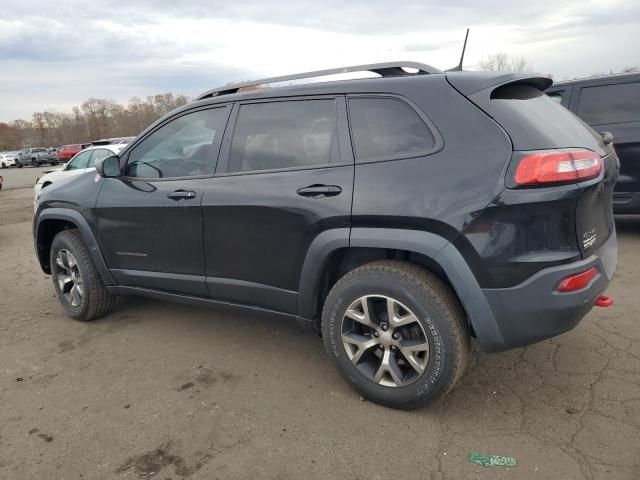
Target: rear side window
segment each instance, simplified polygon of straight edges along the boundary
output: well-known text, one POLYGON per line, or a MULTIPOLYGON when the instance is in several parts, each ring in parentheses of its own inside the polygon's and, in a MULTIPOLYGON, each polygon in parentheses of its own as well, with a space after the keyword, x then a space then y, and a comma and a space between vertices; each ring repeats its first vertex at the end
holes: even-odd
POLYGON ((634 82, 590 87, 586 87, 581 90, 578 111, 578 115, 585 121, 591 125, 597 125, 632 122, 636 122, 640 121, 640 82, 634 82))
POLYGON ((349 113, 353 144, 357 160, 362 161, 369 161, 420 156, 429 152, 435 147, 435 141, 433 135, 416 111, 403 101, 392 98, 350 98, 349 103, 349 113))
POLYGON ((240 106, 229 157, 228 172, 236 172, 316 166, 331 163, 336 142, 336 104, 334 99, 318 99, 249 104, 240 106))

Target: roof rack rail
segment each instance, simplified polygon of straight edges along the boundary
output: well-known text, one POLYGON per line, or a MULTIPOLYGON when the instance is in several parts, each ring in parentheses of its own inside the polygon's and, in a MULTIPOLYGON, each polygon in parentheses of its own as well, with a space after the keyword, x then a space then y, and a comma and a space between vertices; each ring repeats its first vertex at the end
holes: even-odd
POLYGON ((371 72, 376 73, 383 77, 406 76, 441 73, 442 71, 429 65, 417 62, 405 61, 399 61, 395 62, 390 62, 360 65, 307 72, 295 74, 261 79, 252 81, 230 84, 207 91, 197 97, 196 101, 211 97, 236 93, 241 89, 274 83, 339 74, 355 72, 371 72), (417 73, 408 73, 405 68, 417 69, 417 73))

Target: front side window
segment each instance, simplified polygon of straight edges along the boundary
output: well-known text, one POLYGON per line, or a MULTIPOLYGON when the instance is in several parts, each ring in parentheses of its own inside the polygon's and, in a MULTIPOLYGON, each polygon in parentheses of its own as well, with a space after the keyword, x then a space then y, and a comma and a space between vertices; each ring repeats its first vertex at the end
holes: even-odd
POLYGON ((432 150, 435 144, 435 139, 428 127, 415 110, 403 101, 392 98, 350 98, 349 103, 349 112, 353 143, 357 161, 369 161, 418 156, 425 154, 432 150))
POLYGON ((332 162, 332 154, 336 138, 336 104, 334 99, 280 101, 268 103, 245 104, 240 107, 233 138, 229 159, 228 172, 236 172, 318 166, 332 162))
POLYGON ((87 168, 88 161, 91 155, 92 151, 86 151, 78 154, 67 164, 66 170, 71 170, 82 169, 87 168))
POLYGON ((640 82, 632 82, 619 84, 588 87, 582 88, 579 101, 578 114, 585 122, 591 125, 599 125, 617 123, 640 122, 640 82))
POLYGON ((126 175, 131 177, 154 178, 164 178, 198 176, 213 173, 218 147, 226 119, 226 107, 198 111, 181 116, 164 125, 147 137, 130 152, 127 165, 126 175))
POLYGON ((107 149, 97 149, 92 151, 92 154, 87 165, 87 168, 91 168, 95 167, 95 163, 99 160, 115 155, 113 152, 107 149))

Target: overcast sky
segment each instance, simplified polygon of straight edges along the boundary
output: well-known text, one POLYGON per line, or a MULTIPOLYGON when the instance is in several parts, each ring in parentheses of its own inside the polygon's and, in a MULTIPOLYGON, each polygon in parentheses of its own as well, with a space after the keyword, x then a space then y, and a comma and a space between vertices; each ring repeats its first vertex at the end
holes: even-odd
POLYGON ((13 0, 0 6, 0 122, 21 118, 30 119, 33 112, 47 109, 66 112, 91 96, 125 102, 132 97, 172 91, 190 96, 228 82, 315 69, 391 60, 415 60, 445 69, 457 64, 466 26, 472 28, 464 66, 473 70, 486 55, 502 51, 527 60, 537 72, 553 74, 556 80, 640 65, 640 1, 636 0, 446 0, 304 0, 295 2, 282 0, 190 0, 187 7, 174 0, 13 0))

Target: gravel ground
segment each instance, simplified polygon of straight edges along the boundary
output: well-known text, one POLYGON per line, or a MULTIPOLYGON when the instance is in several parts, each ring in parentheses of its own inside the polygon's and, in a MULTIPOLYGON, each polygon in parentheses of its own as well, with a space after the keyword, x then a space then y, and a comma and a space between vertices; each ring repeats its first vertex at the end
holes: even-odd
MULTIPOLYGON (((2 190, 15 189, 20 189, 29 187, 33 187, 38 177, 42 176, 45 172, 62 167, 64 165, 54 166, 47 165, 42 167, 29 167, 17 168, 13 167, 5 169, 0 169, 0 176, 4 177, 2 190)), ((0 206, 4 203, 4 196, 0 196, 0 206)))
POLYGON ((326 358, 319 338, 284 320, 133 298, 121 299, 110 316, 87 324, 67 319, 53 293, 50 279, 39 270, 31 241, 31 189, 0 192, 1 204, 13 206, 0 212, 0 249, 2 253, 0 323, 0 479, 115 479, 119 478, 204 479, 450 479, 640 479, 640 321, 640 219, 621 219, 618 224, 620 254, 617 274, 609 291, 616 301, 614 308, 594 310, 574 331, 530 347, 490 356, 474 350, 473 361, 458 389, 430 408, 412 412, 393 411, 362 400, 342 381, 326 358), (469 461, 469 453, 512 455, 519 466, 484 468, 469 461))

